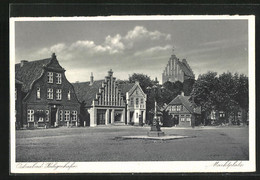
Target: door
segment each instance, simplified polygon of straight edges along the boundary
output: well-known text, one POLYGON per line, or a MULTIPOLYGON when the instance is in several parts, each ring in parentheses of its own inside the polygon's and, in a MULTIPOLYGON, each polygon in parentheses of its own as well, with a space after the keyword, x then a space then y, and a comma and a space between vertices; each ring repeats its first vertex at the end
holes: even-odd
POLYGON ((111 124, 111 118, 112 110, 109 110, 109 124, 111 124))
POLYGON ((121 120, 122 115, 122 111, 118 110, 116 111, 115 112, 115 122, 120 122, 121 120))
POLYGON ((143 125, 143 111, 141 111, 141 114, 139 116, 139 125, 143 125))
POLYGON ((179 115, 174 115, 174 125, 178 125, 179 123, 179 115))
POLYGON ((104 125, 105 123, 105 116, 106 110, 97 110, 97 125, 104 125))
POLYGON ((56 121, 56 118, 57 108, 51 108, 51 126, 54 126, 56 121))

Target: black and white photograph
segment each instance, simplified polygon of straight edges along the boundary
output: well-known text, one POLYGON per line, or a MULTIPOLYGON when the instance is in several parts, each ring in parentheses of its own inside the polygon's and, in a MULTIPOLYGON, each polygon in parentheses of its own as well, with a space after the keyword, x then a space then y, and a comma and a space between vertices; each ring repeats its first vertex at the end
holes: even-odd
POLYGON ((184 172, 255 172, 255 52, 254 15, 242 16, 189 16, 185 16, 115 16, 93 17, 64 17, 10 18, 10 77, 11 173, 118 173, 161 172, 165 173, 184 172))

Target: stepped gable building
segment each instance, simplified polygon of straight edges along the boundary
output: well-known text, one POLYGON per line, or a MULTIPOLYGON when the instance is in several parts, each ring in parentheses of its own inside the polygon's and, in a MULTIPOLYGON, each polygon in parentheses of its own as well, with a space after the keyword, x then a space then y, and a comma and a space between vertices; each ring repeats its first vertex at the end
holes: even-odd
POLYGON ((65 73, 65 69, 61 67, 57 59, 55 54, 53 53, 51 58, 29 62, 24 60, 15 65, 16 92, 16 116, 17 124, 28 127, 35 126, 60 126, 69 124, 78 125, 78 116, 80 108, 79 102, 74 91, 74 88, 70 82, 66 78, 65 73))
POLYGON ((175 98, 167 105, 166 109, 173 118, 173 124, 181 126, 187 126, 185 127, 191 126, 195 126, 197 120, 199 120, 201 113, 201 107, 198 106, 190 100, 190 96, 184 96, 184 93, 180 94, 182 95, 179 95, 175 98))
POLYGON ((81 102, 85 101, 87 110, 90 114, 90 126, 102 125, 113 124, 115 123, 120 124, 125 124, 125 109, 126 105, 121 95, 121 91, 118 87, 118 83, 113 75, 113 71, 110 70, 104 80, 94 81, 93 75, 91 75, 91 82, 74 83, 73 85, 75 89, 77 96, 81 102))
POLYGON ((140 86, 138 81, 134 82, 136 83, 124 83, 119 85, 119 89, 121 89, 122 96, 123 96, 127 106, 126 109, 127 115, 127 124, 138 125, 142 125, 145 123, 146 117, 146 105, 147 95, 145 94, 140 86))
POLYGON ((195 76, 192 70, 186 60, 187 59, 184 59, 181 61, 177 58, 175 54, 173 54, 170 58, 162 74, 162 83, 164 83, 168 81, 173 82, 179 81, 182 82, 187 79, 195 79, 195 76))

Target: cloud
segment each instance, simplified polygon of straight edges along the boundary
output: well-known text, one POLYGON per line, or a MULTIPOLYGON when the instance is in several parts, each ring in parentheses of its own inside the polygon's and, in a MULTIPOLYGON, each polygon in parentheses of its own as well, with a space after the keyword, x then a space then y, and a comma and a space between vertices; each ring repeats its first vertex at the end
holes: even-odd
POLYGON ((166 55, 169 55, 169 51, 172 47, 171 45, 167 44, 171 38, 171 34, 166 34, 156 30, 150 31, 146 28, 142 26, 137 26, 123 34, 107 35, 99 42, 89 39, 82 39, 70 42, 71 43, 59 43, 55 44, 50 47, 43 47, 34 51, 28 57, 33 60, 50 57, 53 52, 55 52, 60 63, 66 70, 66 75, 69 80, 73 82, 78 81, 88 81, 89 79, 90 72, 94 72, 96 80, 104 78, 108 69, 113 69, 117 75, 117 78, 123 79, 127 79, 129 74, 136 72, 138 73, 144 72, 148 73, 154 71, 153 64, 161 64, 160 60, 167 59, 166 55), (145 71, 143 67, 149 68, 145 71))
POLYGON ((171 39, 171 35, 169 34, 165 34, 160 32, 156 30, 157 31, 148 31, 145 27, 141 26, 137 26, 132 30, 128 31, 128 32, 124 38, 127 40, 133 40, 143 38, 149 38, 153 40, 157 40, 161 38, 166 38, 164 39, 169 40, 171 39))
POLYGON ((143 51, 136 51, 138 52, 134 53, 134 56, 150 56, 154 54, 155 53, 159 53, 163 52, 168 51, 171 49, 172 49, 172 45, 166 45, 164 46, 157 46, 149 48, 143 51))

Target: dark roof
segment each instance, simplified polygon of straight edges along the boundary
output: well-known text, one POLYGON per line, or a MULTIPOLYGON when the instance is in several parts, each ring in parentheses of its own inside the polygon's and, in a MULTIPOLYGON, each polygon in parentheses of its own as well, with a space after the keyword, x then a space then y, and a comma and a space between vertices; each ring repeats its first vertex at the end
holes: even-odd
POLYGON ((43 66, 47 65, 51 60, 51 58, 47 58, 49 59, 45 59, 34 61, 24 62, 22 67, 21 68, 21 63, 15 64, 15 79, 16 79, 24 84, 23 85, 22 90, 26 92, 30 90, 31 86, 31 85, 34 81, 40 77, 43 71, 43 66))
POLYGON ((181 104, 186 107, 189 112, 194 113, 200 114, 201 113, 200 108, 201 107, 199 107, 194 103, 193 103, 189 100, 190 98, 190 96, 186 96, 178 95, 177 97, 172 100, 169 104, 170 105, 179 105, 181 104))
POLYGON ((118 89, 122 90, 121 91, 121 94, 123 97, 127 95, 125 94, 136 84, 134 83, 123 83, 118 85, 118 89))
POLYGON ((185 75, 192 77, 194 77, 194 76, 193 72, 188 68, 190 67, 186 67, 188 66, 184 63, 180 61, 178 61, 178 63, 180 67, 183 71, 185 75))
POLYGON ((75 92, 80 102, 85 101, 85 102, 87 106, 91 106, 92 105, 92 101, 96 98, 96 94, 99 92, 99 88, 103 87, 102 86, 102 82, 105 82, 105 80, 96 80, 98 81, 94 81, 92 85, 90 85, 90 82, 84 82, 72 83, 72 84, 74 87, 75 92))
MULTIPOLYGON (((96 80, 98 81, 94 81, 92 85, 90 85, 90 82, 84 82, 72 83, 72 84, 74 87, 75 92, 80 102, 85 101, 87 106, 91 106, 93 101, 96 97, 96 95, 99 91, 99 87, 100 89, 102 86, 102 82, 105 82, 105 80, 96 80)), ((121 95, 124 97, 126 96, 126 92, 127 92, 133 87, 135 83, 123 83, 118 85, 118 89, 122 90, 121 91, 121 95)))

